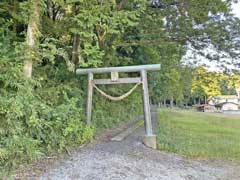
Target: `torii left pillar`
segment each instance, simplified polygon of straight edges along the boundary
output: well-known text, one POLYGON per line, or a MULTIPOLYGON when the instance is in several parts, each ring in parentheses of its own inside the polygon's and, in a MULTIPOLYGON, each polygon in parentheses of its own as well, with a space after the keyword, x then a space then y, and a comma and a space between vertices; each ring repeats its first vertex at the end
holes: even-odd
POLYGON ((92 108, 92 104, 93 88, 93 73, 89 72, 88 75, 88 85, 87 100, 87 105, 86 109, 87 113, 87 125, 90 125, 91 124, 92 108))

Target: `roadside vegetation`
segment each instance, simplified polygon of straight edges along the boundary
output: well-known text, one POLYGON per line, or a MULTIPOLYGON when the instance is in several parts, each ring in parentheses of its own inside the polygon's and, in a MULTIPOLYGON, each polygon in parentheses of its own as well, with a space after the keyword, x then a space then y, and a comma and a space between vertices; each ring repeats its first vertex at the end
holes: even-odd
POLYGON ((190 111, 179 111, 161 110, 159 114, 158 129, 158 148, 162 150, 175 153, 186 156, 186 157, 202 159, 220 159, 233 160, 240 161, 240 116, 227 115, 219 114, 201 113, 190 111))

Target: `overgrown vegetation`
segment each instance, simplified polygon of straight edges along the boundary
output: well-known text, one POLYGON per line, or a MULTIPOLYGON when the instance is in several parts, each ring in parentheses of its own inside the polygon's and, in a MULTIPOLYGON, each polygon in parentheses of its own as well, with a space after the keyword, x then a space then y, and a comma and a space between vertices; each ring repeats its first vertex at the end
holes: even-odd
MULTIPOLYGON (((131 0, 91 0, 1 0, 0 5, 0 139, 0 175, 6 174, 17 167, 19 163, 31 161, 46 153, 60 152, 68 146, 77 146, 90 140, 96 131, 112 127, 121 121, 128 120, 131 116, 138 115, 141 110, 140 93, 137 91, 124 101, 116 103, 112 103, 96 94, 93 106, 93 127, 88 127, 85 123, 85 109, 86 77, 76 77, 75 72, 76 68, 131 65, 157 63, 163 64, 161 72, 150 76, 150 93, 152 102, 156 103, 168 100, 174 101, 178 104, 186 104, 193 98, 198 98, 209 94, 192 93, 192 77, 195 71, 195 67, 182 65, 181 59, 190 44, 195 49, 194 53, 201 54, 211 60, 215 58, 219 62, 219 56, 205 55, 201 52, 211 44, 219 52, 223 52, 233 60, 239 57, 238 51, 239 47, 239 20, 231 15, 230 10, 232 1, 210 0, 199 1, 193 0, 188 2, 167 0, 161 1, 131 0), (219 15, 226 17, 221 19, 219 15)), ((120 95, 130 87, 124 85, 111 87, 102 87, 110 93, 120 95)), ((228 87, 223 90, 228 92, 228 87)), ((203 83, 204 87, 208 83, 203 83)))
MULTIPOLYGON (((43 154, 57 151, 60 152, 69 146, 75 147, 88 141, 93 137, 95 130, 99 131, 105 128, 109 128, 138 114, 140 110, 141 99, 139 92, 134 93, 127 99, 119 103, 112 103, 102 97, 96 93, 93 100, 93 121, 94 123, 92 127, 87 127, 85 124, 86 77, 77 79, 74 74, 68 71, 65 63, 60 63, 55 67, 49 66, 39 67, 35 75, 36 79, 27 80, 22 77, 22 68, 19 64, 19 69, 15 66, 11 67, 9 63, 5 66, 2 62, 1 81, 1 86, 5 88, 0 89, 1 94, 0 103, 0 125, 0 140, 1 144, 0 149, 0 158, 2 175, 6 175, 11 169, 21 163, 34 160, 43 154), (126 113, 126 109, 130 110, 133 113, 126 113)), ((126 87, 120 88, 119 93, 124 92, 126 87)), ((8 62, 12 62, 10 58, 8 62)))
MULTIPOLYGON (((125 122, 131 119, 133 119, 143 114, 142 105, 142 100, 140 88, 137 88, 128 98, 121 100, 123 101, 111 101, 102 96, 97 92, 94 93, 94 98, 92 99, 96 102, 93 106, 93 120, 95 128, 97 132, 100 132, 107 128, 111 128, 119 124, 120 123, 125 122)), ((106 89, 111 94, 120 95, 124 93, 129 89, 130 89, 132 85, 118 85, 119 89, 116 89, 116 85, 112 86, 112 87, 108 85, 106 89)))
POLYGON ((240 135, 239 129, 240 125, 239 116, 235 115, 211 114, 199 113, 191 111, 177 111, 161 110, 159 114, 158 137, 158 148, 162 150, 179 154, 192 158, 207 159, 215 159, 240 160, 240 143, 239 139, 240 135))

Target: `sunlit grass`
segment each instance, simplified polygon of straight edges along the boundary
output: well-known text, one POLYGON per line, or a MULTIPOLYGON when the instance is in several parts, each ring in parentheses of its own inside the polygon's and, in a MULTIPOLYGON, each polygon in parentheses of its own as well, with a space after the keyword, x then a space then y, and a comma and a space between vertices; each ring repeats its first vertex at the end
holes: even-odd
POLYGON ((205 159, 208 158, 213 158, 235 160, 240 160, 240 116, 226 115, 219 114, 201 113, 189 111, 177 111, 161 110, 159 116, 159 121, 157 134, 158 136, 158 148, 163 150, 180 154, 188 157, 201 158, 205 159))

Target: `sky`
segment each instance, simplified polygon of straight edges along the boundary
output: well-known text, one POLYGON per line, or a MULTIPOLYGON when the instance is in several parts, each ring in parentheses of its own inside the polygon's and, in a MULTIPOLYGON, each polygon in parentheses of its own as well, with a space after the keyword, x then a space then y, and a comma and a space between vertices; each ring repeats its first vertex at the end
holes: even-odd
MULTIPOLYGON (((202 65, 204 64, 207 68, 208 70, 213 71, 217 71, 221 70, 221 67, 218 66, 222 64, 219 64, 213 61, 211 62, 207 59, 201 56, 197 56, 195 57, 192 52, 191 47, 189 47, 187 52, 185 56, 182 58, 183 62, 190 63, 188 62, 193 63, 195 60, 197 65, 202 65)), ((238 3, 233 3, 232 6, 232 12, 236 17, 240 18, 240 0, 238 0, 238 3)), ((240 71, 239 67, 237 68, 230 64, 224 66, 228 69, 239 69, 240 71)), ((217 52, 213 50, 215 49, 213 48, 208 47, 210 48, 206 49, 206 52, 210 53, 212 50, 212 53, 217 52)), ((221 61, 230 61, 227 59, 221 59, 221 61)))
POLYGON ((233 14, 234 14, 238 17, 240 18, 240 0, 238 0, 238 2, 236 5, 235 2, 232 6, 233 10, 233 14))

